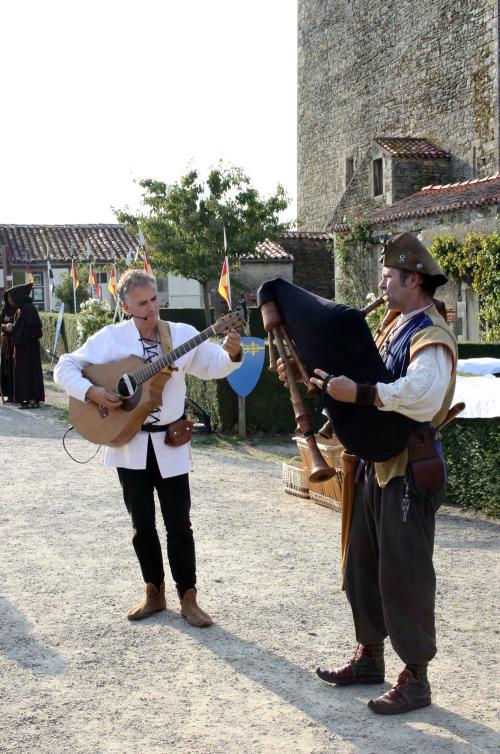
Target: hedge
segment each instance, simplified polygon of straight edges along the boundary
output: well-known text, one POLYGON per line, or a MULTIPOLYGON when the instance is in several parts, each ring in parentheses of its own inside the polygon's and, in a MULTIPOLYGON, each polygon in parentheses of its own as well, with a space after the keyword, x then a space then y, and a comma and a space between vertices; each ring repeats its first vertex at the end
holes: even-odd
POLYGON ((458 350, 459 358, 463 359, 485 357, 500 358, 500 343, 496 342, 458 342, 458 350))
POLYGON ((498 517, 500 517, 500 451, 500 419, 458 419, 443 430, 443 445, 448 471, 448 497, 451 502, 498 517))
MULTIPOLYGON (((77 348, 77 331, 76 327, 77 321, 77 315, 68 313, 64 315, 61 333, 56 349, 57 357, 63 353, 71 352, 77 348)), ((56 313, 40 312, 43 332, 41 343, 41 347, 45 355, 47 351, 51 354, 54 345, 55 333, 58 315, 56 313)))

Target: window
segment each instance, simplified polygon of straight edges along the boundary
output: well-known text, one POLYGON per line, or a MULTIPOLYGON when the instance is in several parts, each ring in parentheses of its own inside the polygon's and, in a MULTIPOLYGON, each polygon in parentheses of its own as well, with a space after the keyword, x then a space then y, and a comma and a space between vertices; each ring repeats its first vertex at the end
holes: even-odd
POLYGON ((383 162, 382 158, 373 160, 373 182, 374 196, 378 196, 383 194, 383 162))
POLYGON ((100 285, 106 285, 108 281, 108 274, 109 273, 100 271, 96 273, 97 280, 100 285))
POLYGON ((44 289, 43 272, 33 272, 33 278, 34 284, 32 297, 36 307, 40 311, 44 309, 44 289))
POLYGON ((347 188, 353 176, 354 170, 354 157, 347 157, 345 163, 345 184, 347 188))

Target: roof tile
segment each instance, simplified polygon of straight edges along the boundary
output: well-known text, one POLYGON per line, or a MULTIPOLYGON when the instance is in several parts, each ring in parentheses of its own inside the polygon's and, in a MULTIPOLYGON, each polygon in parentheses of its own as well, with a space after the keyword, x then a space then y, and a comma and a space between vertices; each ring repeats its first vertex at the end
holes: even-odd
POLYGON ((45 261, 49 256, 51 263, 66 263, 71 261, 72 255, 81 259, 87 259, 87 241, 91 245, 93 262, 102 263, 109 262, 126 257, 129 249, 137 245, 138 239, 118 224, 62 225, 33 225, 1 224, 0 229, 0 245, 10 246, 12 263, 45 261))
POLYGON ((413 217, 422 217, 450 212, 462 208, 490 205, 500 205, 500 172, 493 176, 450 184, 431 186, 426 186, 421 190, 391 205, 370 214, 368 219, 369 225, 375 225, 413 217))
POLYGON ((425 159, 434 158, 450 158, 450 153, 437 146, 425 138, 401 137, 376 137, 375 142, 392 155, 399 158, 421 158, 425 159))
POLYGON ((294 257, 289 254, 286 251, 278 242, 274 242, 267 239, 256 245, 256 256, 251 255, 245 257, 245 261, 263 261, 263 258, 269 261, 292 261, 294 257))

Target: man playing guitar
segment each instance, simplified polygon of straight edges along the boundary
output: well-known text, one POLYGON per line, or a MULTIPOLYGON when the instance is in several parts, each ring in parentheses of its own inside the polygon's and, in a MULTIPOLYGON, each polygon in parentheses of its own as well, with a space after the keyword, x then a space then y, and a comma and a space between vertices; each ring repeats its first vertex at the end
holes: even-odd
POLYGON ((105 327, 87 340, 85 344, 73 353, 62 356, 54 372, 54 379, 74 400, 94 402, 103 413, 123 411, 122 397, 112 389, 94 384, 81 373, 89 366, 119 361, 132 354, 141 358, 147 364, 153 363, 173 348, 183 351, 163 384, 160 404, 150 412, 140 428, 125 444, 105 449, 104 464, 116 467, 133 528, 132 540, 145 583, 145 598, 127 613, 130 620, 142 619, 166 608, 163 559, 160 541, 155 524, 154 490, 156 489, 167 534, 167 551, 170 568, 180 601, 181 613, 191 625, 199 627, 212 625, 212 618, 197 605, 195 547, 189 512, 191 504, 188 473, 191 459, 190 447, 182 432, 172 432, 172 425, 182 428, 186 390, 185 375, 189 373, 203 379, 222 378, 241 366, 243 356, 238 332, 232 329, 228 332, 221 347, 206 340, 184 354, 183 344, 199 334, 194 327, 180 323, 167 323, 160 321, 156 280, 141 270, 129 270, 119 280, 118 292, 123 308, 130 318, 122 323, 105 327))

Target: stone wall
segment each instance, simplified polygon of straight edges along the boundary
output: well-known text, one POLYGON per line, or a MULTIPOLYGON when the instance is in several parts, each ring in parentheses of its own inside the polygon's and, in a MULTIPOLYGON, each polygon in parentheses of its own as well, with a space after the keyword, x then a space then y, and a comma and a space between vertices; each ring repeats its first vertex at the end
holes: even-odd
POLYGON ((289 262, 250 261, 242 262, 237 275, 239 281, 251 291, 255 291, 265 282, 276 277, 281 277, 293 283, 293 263, 291 259, 289 262))
POLYGON ((279 242, 287 252, 293 256, 293 283, 325 298, 332 298, 334 291, 334 267, 333 252, 330 248, 330 240, 323 237, 313 238, 314 234, 309 234, 305 237, 300 234, 295 235, 291 233, 288 237, 282 237, 279 242))
MULTIPOLYGON (((298 227, 325 228, 345 190, 345 159, 353 156, 355 172, 366 160, 374 138, 381 136, 402 136, 425 137, 451 152, 450 182, 496 173, 498 164, 498 0, 326 0, 298 0, 298 227)), ((368 162, 356 179, 365 182, 364 191, 371 202, 369 178, 371 166, 368 162)), ((388 196, 374 202, 376 207, 388 203, 388 196)))

